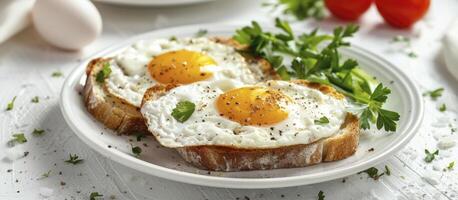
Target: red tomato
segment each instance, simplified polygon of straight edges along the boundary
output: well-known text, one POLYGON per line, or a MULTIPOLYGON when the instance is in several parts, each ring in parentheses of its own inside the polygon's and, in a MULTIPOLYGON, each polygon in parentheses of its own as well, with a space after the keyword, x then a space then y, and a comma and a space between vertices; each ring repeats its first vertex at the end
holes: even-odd
POLYGON ((427 11, 430 5, 430 0, 375 0, 376 7, 387 23, 395 27, 404 28, 410 27, 414 23, 422 18, 427 11))
POLYGON ((361 15, 367 11, 371 5, 373 1, 374 0, 325 0, 325 4, 332 14, 337 17, 344 20, 354 20, 358 19, 361 15))

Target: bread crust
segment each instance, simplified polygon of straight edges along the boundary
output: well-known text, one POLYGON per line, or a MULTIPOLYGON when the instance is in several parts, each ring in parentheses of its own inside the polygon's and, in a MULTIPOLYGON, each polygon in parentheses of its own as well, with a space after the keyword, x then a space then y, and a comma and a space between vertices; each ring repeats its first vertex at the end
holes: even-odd
MULTIPOLYGON (((83 96, 85 105, 88 111, 99 121, 103 123, 106 127, 115 130, 118 134, 148 133, 147 128, 145 124, 139 108, 120 98, 112 94, 103 86, 104 84, 97 83, 95 76, 102 68, 104 63, 109 61, 112 58, 96 58, 89 63, 86 69, 87 78, 85 83, 83 96)), ((254 63, 258 63, 261 68, 263 74, 262 79, 278 79, 278 76, 275 71, 266 60, 243 54, 243 55, 248 62, 254 63)), ((243 51, 245 47, 244 47, 231 38, 217 37, 212 38, 212 40, 218 43, 234 47, 237 50, 243 51)))
MULTIPOLYGON (((216 145, 205 145, 182 147, 176 149, 183 159, 197 167, 202 169, 214 171, 230 171, 259 170, 285 168, 302 167, 317 164, 323 162, 327 162, 339 160, 349 157, 355 153, 359 142, 359 120, 355 115, 348 113, 340 129, 340 133, 330 137, 319 140, 309 144, 304 144, 292 145, 275 148, 244 148, 216 145)), ((294 80, 292 82, 316 89, 334 98, 339 99, 345 98, 342 94, 338 92, 333 88, 329 86, 317 83, 313 83, 303 80, 294 80)), ((178 85, 158 85, 147 90, 143 99, 142 105, 147 101, 155 100, 166 94, 166 93, 178 85)))

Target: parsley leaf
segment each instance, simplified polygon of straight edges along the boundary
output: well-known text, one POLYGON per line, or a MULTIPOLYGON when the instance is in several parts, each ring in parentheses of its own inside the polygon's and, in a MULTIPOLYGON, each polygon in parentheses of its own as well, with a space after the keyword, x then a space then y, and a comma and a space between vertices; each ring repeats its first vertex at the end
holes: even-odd
POLYGON ((14 96, 12 100, 7 104, 7 106, 6 110, 9 111, 13 109, 14 107, 14 103, 17 97, 18 96, 14 96))
POLYGON ((446 104, 441 104, 440 108, 439 106, 439 111, 442 112, 446 111, 446 104))
POLYGON ((325 199, 325 195, 324 195, 323 191, 320 190, 318 194, 318 200, 324 200, 325 199))
POLYGON ((96 75, 96 81, 100 83, 103 83, 108 76, 110 75, 111 71, 110 65, 107 61, 106 63, 104 63, 102 70, 99 71, 96 75))
POLYGON ((36 96, 32 98, 31 101, 33 103, 39 103, 39 98, 40 97, 36 96))
POLYGON ((40 136, 44 134, 45 132, 45 130, 41 129, 34 129, 32 133, 32 134, 36 136, 40 136))
POLYGON ((379 171, 377 168, 373 167, 370 168, 358 173, 358 174, 363 173, 367 173, 367 175, 375 180, 377 180, 382 176, 386 173, 384 173, 378 174, 378 170, 379 171))
POLYGON ((439 150, 437 150, 432 153, 429 152, 429 150, 425 149, 426 158, 425 156, 424 161, 428 163, 432 162, 435 158, 436 157, 434 156, 439 154, 439 150))
POLYGON ((75 153, 74 155, 70 154, 69 155, 69 159, 67 160, 65 160, 65 162, 70 163, 74 165, 75 165, 83 161, 83 159, 79 159, 79 155, 78 157, 75 153))
POLYGON ((454 168, 455 162, 453 161, 449 163, 447 167, 448 170, 452 170, 454 168))
POLYGON ((141 141, 143 137, 144 138, 147 136, 144 134, 140 133, 136 135, 136 139, 137 141, 141 141))
POLYGON ((24 134, 22 133, 17 133, 12 135, 13 139, 12 139, 8 142, 12 143, 16 142, 17 143, 22 144, 26 142, 27 142, 27 140, 24 134))
POLYGON ((90 195, 90 200, 100 200, 101 198, 99 197, 103 197, 103 195, 98 193, 99 192, 92 192, 90 195))
POLYGON ((385 166, 385 174, 389 176, 391 175, 391 171, 389 167, 386 165, 385 166))
POLYGON ((208 32, 209 31, 205 29, 202 29, 198 30, 198 31, 195 35, 195 37, 201 37, 205 36, 208 32))
POLYGON ((59 71, 56 71, 52 73, 51 76, 54 77, 59 77, 63 76, 63 73, 59 71))
POLYGON ((180 101, 173 110, 171 114, 176 120, 180 122, 184 122, 188 119, 190 118, 195 109, 195 104, 189 101, 180 101))
POLYGON ((132 147, 132 151, 137 157, 141 154, 142 150, 140 147, 136 146, 134 147, 132 147))
POLYGON ((41 179, 48 178, 51 174, 51 170, 46 171, 48 172, 43 173, 39 179, 41 179))
POLYGON ((274 25, 279 29, 279 33, 265 32, 257 22, 253 21, 250 26, 246 26, 237 30, 233 37, 237 42, 249 46, 245 51, 249 54, 262 57, 268 61, 280 76, 283 80, 296 79, 302 79, 332 86, 358 104, 362 104, 363 108, 360 113, 360 124, 361 128, 366 129, 370 128, 371 124, 375 124, 378 129, 383 129, 387 131, 395 131, 400 117, 398 113, 382 108, 392 90, 379 83, 371 76, 358 67, 358 61, 351 59, 342 60, 338 49, 342 47, 350 46, 349 42, 345 41, 347 38, 352 37, 358 31, 359 27, 355 25, 351 25, 335 28, 332 35, 324 34, 320 35, 317 30, 299 35, 295 35, 288 23, 277 18, 274 25), (292 62, 288 65, 284 61, 285 56, 291 57, 292 62), (375 87, 374 91, 371 87, 375 87))
POLYGON ((424 93, 423 92, 423 96, 430 96, 432 100, 435 100, 439 97, 441 97, 444 90, 444 88, 440 88, 430 91, 428 91, 424 93))
POLYGON ((278 0, 278 4, 273 4, 274 7, 278 9, 279 5, 283 5, 283 13, 286 14, 290 14, 294 16, 299 20, 307 19, 308 18, 312 17, 319 20, 324 18, 325 14, 325 11, 324 4, 323 0, 278 0))
POLYGON ((321 125, 328 124, 329 123, 329 119, 326 117, 324 116, 322 117, 318 120, 314 120, 314 123, 317 124, 321 125))

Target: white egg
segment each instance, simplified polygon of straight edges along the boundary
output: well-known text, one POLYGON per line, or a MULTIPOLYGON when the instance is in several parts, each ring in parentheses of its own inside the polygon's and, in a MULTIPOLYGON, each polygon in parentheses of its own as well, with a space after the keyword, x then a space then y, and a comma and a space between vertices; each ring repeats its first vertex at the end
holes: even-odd
MULTIPOLYGON (((201 53, 215 61, 215 64, 202 66, 201 72, 211 72, 212 76, 204 80, 213 81, 228 79, 226 82, 230 82, 231 79, 236 80, 245 84, 253 84, 261 80, 264 76, 260 70, 259 63, 248 63, 233 47, 218 43, 206 38, 183 38, 175 40, 164 39, 142 40, 137 42, 114 56, 110 62, 111 74, 105 81, 108 91, 112 94, 139 108, 145 91, 150 87, 158 83, 151 75, 148 69, 148 64, 159 55, 163 55, 169 52, 184 50, 201 53)), ((187 74, 180 74, 178 73, 173 75, 178 79, 183 77, 187 74)), ((180 59, 179 54, 173 58, 180 59)), ((191 57, 192 61, 197 58, 191 57)))
POLYGON ((94 41, 101 32, 102 28, 102 21, 99 12, 91 2, 87 0, 37 0, 32 11, 32 20, 35 27, 38 32, 46 41, 55 46, 65 49, 72 50, 76 50, 80 49, 94 41))
MULTIPOLYGON (((220 88, 218 82, 199 82, 174 88, 164 95, 155 100, 145 102, 141 109, 142 114, 146 121, 149 131, 153 133, 158 141, 166 147, 180 147, 202 145, 217 145, 250 148, 267 148, 299 144, 308 144, 323 138, 338 134, 347 114, 346 108, 348 104, 344 97, 340 98, 325 94, 318 90, 299 84, 283 81, 267 81, 269 82, 256 84, 254 87, 271 89, 264 94, 273 95, 282 94, 281 98, 290 100, 280 101, 270 104, 281 108, 284 117, 274 116, 275 121, 269 124, 260 125, 251 123, 255 120, 263 120, 274 115, 267 110, 274 107, 263 107, 258 105, 268 105, 271 100, 264 100, 260 102, 252 103, 253 98, 264 98, 261 93, 254 92, 255 96, 245 94, 234 102, 223 101, 223 104, 219 101, 222 94, 227 94, 234 90, 237 86, 220 88), (178 121, 171 115, 178 103, 185 101, 195 103, 195 109, 191 116, 184 122, 178 121), (241 112, 252 113, 258 112, 258 116, 265 118, 245 117, 239 118, 246 121, 237 121, 236 115, 242 116, 241 112), (228 111, 237 114, 233 117, 221 111, 221 106, 227 105, 228 111), (324 116, 328 121, 319 123, 324 116), (280 92, 275 94, 274 90, 280 92)), ((229 93, 229 99, 239 98, 238 93, 229 93)), ((247 86, 241 88, 253 88, 247 86)))

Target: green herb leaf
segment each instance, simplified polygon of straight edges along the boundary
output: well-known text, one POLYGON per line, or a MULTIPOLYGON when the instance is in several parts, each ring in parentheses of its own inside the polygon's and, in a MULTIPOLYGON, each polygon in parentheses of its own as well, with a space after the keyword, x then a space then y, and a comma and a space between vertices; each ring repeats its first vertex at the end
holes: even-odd
POLYGON ((18 96, 14 96, 12 100, 7 104, 7 106, 6 110, 9 111, 13 109, 14 107, 14 103, 17 97, 18 96))
POLYGON ((368 169, 358 173, 358 174, 362 173, 366 173, 369 177, 375 179, 373 180, 378 180, 379 178, 385 174, 385 173, 378 174, 378 170, 379 171, 377 168, 373 167, 372 167, 368 169))
POLYGON ((294 16, 299 20, 301 20, 306 19, 312 17, 319 20, 324 18, 325 14, 325 11, 324 4, 323 0, 278 0, 278 4, 274 4, 274 6, 278 8, 279 6, 277 5, 284 5, 283 8, 284 6, 283 12, 286 14, 290 14, 294 16))
POLYGON ((140 133, 136 135, 136 139, 137 141, 141 141, 143 137, 144 138, 147 136, 144 134, 140 133))
POLYGON ((429 150, 425 149, 426 158, 425 156, 424 161, 428 163, 432 162, 435 158, 435 156, 439 154, 439 150, 437 150, 432 153, 429 152, 429 150))
POLYGON ((321 125, 328 124, 329 123, 329 119, 326 117, 324 116, 322 117, 318 120, 314 120, 314 123, 317 124, 321 125))
POLYGON ((78 157, 75 153, 74 155, 70 154, 69 155, 69 159, 67 160, 65 160, 65 162, 70 163, 74 165, 75 165, 82 162, 83 160, 84 159, 79 159, 79 155, 78 157))
POLYGON ((413 58, 417 58, 418 56, 415 52, 411 51, 407 54, 408 57, 413 58))
POLYGON ((447 167, 448 170, 453 170, 455 163, 454 161, 453 161, 449 163, 447 167))
POLYGON ((40 97, 36 96, 32 98, 31 101, 33 103, 39 103, 39 98, 40 97))
POLYGON ((440 108, 439 106, 439 111, 442 112, 446 111, 446 104, 441 104, 440 108))
POLYGON ((195 35, 195 37, 201 37, 205 36, 208 32, 208 30, 202 29, 198 30, 198 31, 195 35))
POLYGON ((134 147, 132 147, 132 151, 137 157, 141 154, 142 150, 140 147, 136 146, 134 147))
POLYGON ((173 110, 171 114, 176 120, 180 122, 184 122, 190 118, 190 117, 193 113, 195 109, 195 104, 189 101, 180 101, 173 110))
POLYGON ((171 41, 176 41, 177 39, 177 37, 176 36, 172 36, 168 39, 171 41))
POLYGON ((38 179, 42 179, 47 178, 51 175, 51 170, 48 171, 42 174, 40 178, 38 179))
POLYGON ((32 133, 32 134, 36 136, 40 136, 44 134, 45 132, 45 130, 41 129, 34 129, 32 133))
POLYGON ((24 134, 22 133, 16 133, 18 134, 14 134, 12 135, 13 139, 9 141, 12 142, 16 142, 20 144, 22 144, 26 142, 27 142, 27 140, 24 134))
POLYGON ((100 83, 104 83, 105 79, 111 74, 111 70, 110 65, 107 61, 106 63, 104 63, 102 70, 99 71, 96 75, 96 81, 100 83))
POLYGON ((437 100, 438 97, 441 97, 444 90, 444 88, 440 88, 430 91, 428 91, 424 93, 423 92, 423 96, 430 96, 432 100, 437 100))
POLYGON ((391 175, 391 171, 389 167, 386 165, 385 166, 385 174, 389 176, 391 175))
POLYGON ((318 200, 324 200, 325 199, 325 195, 324 195, 323 191, 320 190, 318 194, 318 200))
POLYGON ((92 192, 90 195, 90 200, 100 200, 103 195, 98 193, 99 192, 92 192))
POLYGON ((59 77, 63 76, 63 73, 59 71, 56 71, 52 73, 51 76, 54 77, 59 77))

